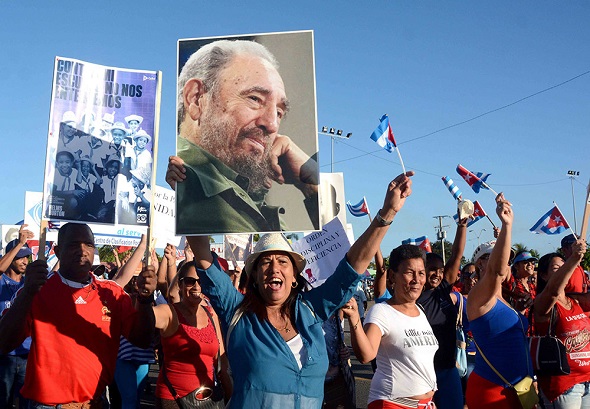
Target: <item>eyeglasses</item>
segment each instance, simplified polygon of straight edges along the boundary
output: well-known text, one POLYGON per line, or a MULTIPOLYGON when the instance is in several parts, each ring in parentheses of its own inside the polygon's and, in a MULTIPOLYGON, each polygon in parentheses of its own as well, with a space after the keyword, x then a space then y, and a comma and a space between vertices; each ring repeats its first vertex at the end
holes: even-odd
POLYGON ((532 259, 527 260, 523 261, 524 264, 533 264, 534 266, 535 262, 533 259, 532 259))
POLYGON ((179 281, 183 282, 185 285, 190 286, 195 286, 195 284, 199 282, 199 280, 193 277, 184 277, 179 280, 179 281))

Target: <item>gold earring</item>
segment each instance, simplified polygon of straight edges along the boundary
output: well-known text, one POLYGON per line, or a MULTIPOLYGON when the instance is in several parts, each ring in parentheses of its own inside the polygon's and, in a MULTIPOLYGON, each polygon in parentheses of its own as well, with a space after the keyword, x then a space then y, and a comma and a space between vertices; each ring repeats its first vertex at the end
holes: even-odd
POLYGON ((293 289, 297 288, 298 284, 296 281, 291 283, 293 284, 291 285, 293 289))

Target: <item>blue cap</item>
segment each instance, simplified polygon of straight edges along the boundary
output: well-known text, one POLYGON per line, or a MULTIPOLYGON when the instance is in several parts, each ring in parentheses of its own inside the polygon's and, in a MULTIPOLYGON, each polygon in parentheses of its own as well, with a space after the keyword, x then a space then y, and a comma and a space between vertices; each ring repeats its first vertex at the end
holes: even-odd
POLYGON ((531 260, 538 261, 538 260, 536 257, 532 256, 530 252, 526 251, 523 251, 516 256, 513 262, 513 264, 523 261, 531 260))
MULTIPOLYGON (((26 257, 32 254, 32 252, 30 248, 29 248, 27 244, 24 244, 20 249, 17 254, 16 253, 15 259, 26 257)), ((6 245, 5 254, 6 254, 19 245, 19 243, 18 239, 14 239, 6 245)))

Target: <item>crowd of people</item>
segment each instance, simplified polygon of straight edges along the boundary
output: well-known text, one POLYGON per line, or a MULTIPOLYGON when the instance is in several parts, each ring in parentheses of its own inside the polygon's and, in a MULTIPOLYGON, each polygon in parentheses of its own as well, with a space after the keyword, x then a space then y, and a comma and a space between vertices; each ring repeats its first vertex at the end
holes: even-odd
POLYGON ((340 363, 348 358, 348 348, 342 346, 342 319, 348 319, 352 350, 360 362, 376 364, 367 403, 369 408, 521 408, 517 395, 509 387, 530 376, 545 408, 586 407, 590 377, 587 363, 590 359, 587 277, 579 265, 586 250, 586 242, 570 234, 562 239, 562 252, 547 254, 538 260, 527 251, 515 254, 511 248, 512 208, 501 193, 497 198, 497 213, 502 223, 495 241, 484 243, 475 250, 472 262, 460 267, 465 245, 467 219, 459 220, 450 258, 445 264, 441 257, 412 245, 402 245, 392 250, 386 267, 378 249, 388 228, 412 191, 410 173, 396 177, 389 185, 380 215, 354 243, 331 277, 322 285, 311 290, 301 274, 307 262, 280 233, 263 234, 242 269, 230 268, 227 262, 210 251, 208 236, 188 237, 187 258, 178 264, 176 248, 168 244, 160 261, 153 251, 146 264, 146 237, 111 273, 93 274, 94 242, 92 231, 84 224, 67 223, 60 228, 55 250, 60 265, 50 273, 45 261, 28 262, 32 252, 25 243, 33 234, 22 225, 18 238, 9 243, 0 262, 0 291, 3 313, 0 323, 1 379, 0 395, 2 407, 10 407, 15 399, 20 407, 43 408, 137 408, 146 384, 150 364, 158 363, 160 370, 154 393, 156 407, 296 408, 355 407, 353 402, 339 399, 348 392, 336 384, 343 382, 340 363), (550 329, 566 345, 571 374, 534 378, 526 335, 547 333, 550 329), (363 299, 359 294, 361 275, 375 256, 378 270, 375 282, 376 303, 363 318, 363 299), (463 314, 468 344, 468 371, 462 379, 455 365, 455 330, 457 314, 463 314))

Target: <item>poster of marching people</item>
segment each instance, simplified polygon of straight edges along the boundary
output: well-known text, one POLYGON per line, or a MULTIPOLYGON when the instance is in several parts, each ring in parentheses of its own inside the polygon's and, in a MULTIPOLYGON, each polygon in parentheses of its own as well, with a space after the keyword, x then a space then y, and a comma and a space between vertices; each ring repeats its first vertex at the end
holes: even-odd
POLYGON ((313 35, 312 31, 301 31, 232 37, 178 40, 178 49, 177 153, 187 177, 177 185, 177 234, 220 234, 319 230, 319 182, 313 35))
POLYGON ((90 223, 137 225, 148 226, 154 174, 155 153, 157 146, 157 117, 159 113, 159 101, 161 74, 155 71, 142 71, 104 66, 68 58, 56 57, 54 70, 45 173, 43 212, 43 219, 79 221, 90 223))

